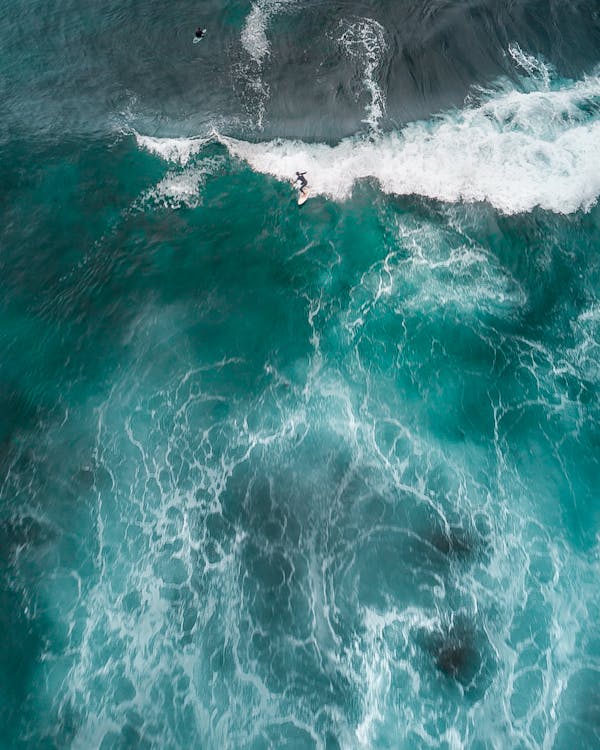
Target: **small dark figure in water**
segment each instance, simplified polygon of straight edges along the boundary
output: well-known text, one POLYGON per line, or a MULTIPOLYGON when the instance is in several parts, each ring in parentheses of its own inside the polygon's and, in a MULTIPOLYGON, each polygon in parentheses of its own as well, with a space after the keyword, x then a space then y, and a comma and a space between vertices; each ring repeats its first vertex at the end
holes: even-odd
POLYGON ((297 171, 296 174, 296 178, 293 184, 299 184, 300 193, 305 194, 305 188, 308 184, 306 179, 304 176, 306 172, 301 173, 297 171))
POLYGON ((198 39, 204 38, 203 37, 206 32, 206 29, 201 29, 203 28, 199 27, 196 29, 195 36, 198 39))

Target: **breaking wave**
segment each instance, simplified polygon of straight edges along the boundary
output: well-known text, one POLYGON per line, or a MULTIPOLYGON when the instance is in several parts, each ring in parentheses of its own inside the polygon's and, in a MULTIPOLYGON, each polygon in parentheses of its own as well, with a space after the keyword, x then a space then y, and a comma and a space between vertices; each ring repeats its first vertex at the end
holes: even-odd
MULTIPOLYGON (((592 74, 577 82, 564 81, 549 89, 546 84, 546 70, 524 55, 521 62, 530 66, 529 84, 539 83, 534 90, 524 91, 505 85, 497 91, 479 92, 479 101, 466 105, 462 110, 446 112, 434 119, 412 123, 399 132, 347 138, 335 145, 281 139, 254 143, 214 133, 212 137, 227 147, 231 155, 243 160, 258 172, 286 181, 297 170, 307 171, 313 195, 321 195, 340 201, 349 198, 356 182, 373 179, 384 193, 398 195, 418 195, 447 202, 487 202, 506 214, 530 211, 536 207, 564 214, 591 209, 600 194, 600 77, 592 74)), ((135 135, 141 146, 169 161, 185 164, 207 144, 207 139, 164 139, 135 135)))

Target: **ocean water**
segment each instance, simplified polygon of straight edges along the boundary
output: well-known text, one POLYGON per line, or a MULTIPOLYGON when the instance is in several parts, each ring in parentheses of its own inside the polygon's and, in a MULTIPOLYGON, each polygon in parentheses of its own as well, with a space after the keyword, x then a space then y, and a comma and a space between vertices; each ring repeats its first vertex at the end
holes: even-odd
POLYGON ((600 748, 600 7, 597 0, 464 0, 216 0, 143 3, 136 0, 2 0, 0 39, 0 748, 275 750, 600 748), (312 198, 299 210, 289 180, 296 170, 306 170, 312 198), (198 24, 208 28, 205 40, 191 43, 198 24))

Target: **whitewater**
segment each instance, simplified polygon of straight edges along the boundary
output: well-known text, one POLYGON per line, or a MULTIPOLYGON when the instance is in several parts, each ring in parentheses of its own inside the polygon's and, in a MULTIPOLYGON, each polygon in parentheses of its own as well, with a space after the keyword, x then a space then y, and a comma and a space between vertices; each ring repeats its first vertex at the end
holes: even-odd
POLYGON ((373 179, 384 193, 399 195, 417 195, 448 202, 487 202, 507 214, 530 211, 536 207, 560 213, 589 210, 600 194, 600 77, 592 76, 577 82, 560 82, 551 89, 542 84, 540 90, 518 91, 504 86, 500 91, 476 92, 480 101, 459 111, 444 113, 430 121, 409 124, 400 131, 384 134, 376 133, 345 139, 335 145, 277 139, 272 141, 252 143, 216 133, 206 138, 163 139, 136 134, 137 141, 143 147, 167 160, 185 164, 208 142, 214 139, 226 146, 230 154, 246 162, 256 171, 287 182, 298 170, 308 172, 312 193, 336 200, 348 199, 357 181, 373 179))
POLYGON ((596 0, 438 3, 427 0, 260 0, 141 5, 139 0, 1 0, 0 212, 0 750, 188 750, 384 750, 596 750, 600 745, 600 598, 600 255, 600 18, 596 0), (301 208, 289 179, 306 170, 312 196, 301 208), (200 44, 192 42, 198 25, 208 30, 200 44))

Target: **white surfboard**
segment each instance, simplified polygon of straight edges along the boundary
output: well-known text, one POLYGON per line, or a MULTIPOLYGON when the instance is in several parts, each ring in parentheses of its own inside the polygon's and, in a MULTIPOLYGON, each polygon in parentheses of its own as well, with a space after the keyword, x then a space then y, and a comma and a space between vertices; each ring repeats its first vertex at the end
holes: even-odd
POLYGON ((298 199, 297 202, 299 206, 303 205, 306 201, 308 198, 310 194, 310 189, 307 185, 304 189, 304 192, 299 191, 298 199))

